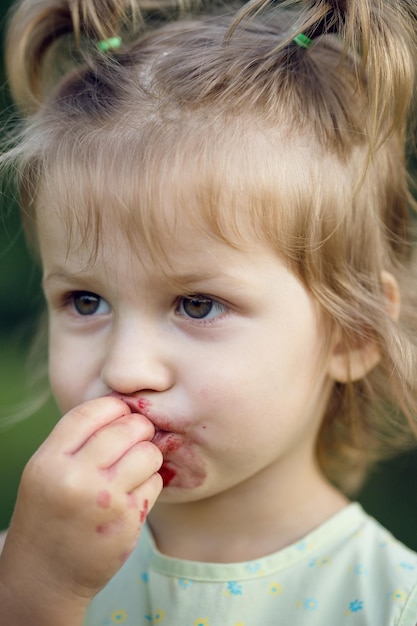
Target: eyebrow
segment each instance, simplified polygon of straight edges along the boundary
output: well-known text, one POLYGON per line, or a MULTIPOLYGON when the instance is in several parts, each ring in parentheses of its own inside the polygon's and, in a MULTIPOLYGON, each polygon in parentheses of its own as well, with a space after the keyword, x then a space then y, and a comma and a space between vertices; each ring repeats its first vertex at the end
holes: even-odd
POLYGON ((84 272, 75 273, 71 274, 67 272, 63 271, 54 271, 44 275, 42 279, 42 284, 43 286, 48 283, 56 280, 58 281, 71 282, 75 279, 82 282, 84 279, 87 283, 88 278, 91 280, 91 276, 87 276, 84 272))
MULTIPOLYGON (((161 273, 161 278, 165 279, 167 282, 180 287, 186 288, 191 285, 198 285, 199 283, 208 282, 221 279, 231 284, 235 284, 239 281, 238 277, 229 274, 216 272, 189 272, 176 274, 173 272, 168 272, 161 273)), ((59 281, 71 282, 73 281, 89 283, 96 278, 93 274, 90 275, 84 272, 74 273, 69 273, 64 270, 58 270, 46 274, 43 278, 42 283, 44 285, 56 280, 59 281)))
POLYGON ((185 287, 192 284, 214 280, 220 278, 231 278, 225 275, 220 275, 219 272, 191 272, 180 274, 165 272, 164 277, 170 282, 177 283, 185 287))

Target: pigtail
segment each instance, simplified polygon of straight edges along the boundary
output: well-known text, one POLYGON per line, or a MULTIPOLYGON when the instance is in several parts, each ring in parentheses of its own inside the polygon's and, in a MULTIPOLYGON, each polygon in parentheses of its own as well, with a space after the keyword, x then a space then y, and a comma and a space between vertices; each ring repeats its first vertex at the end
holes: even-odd
POLYGON ((185 12, 197 4, 197 0, 22 0, 17 6, 11 18, 6 39, 6 65, 11 93, 18 106, 26 113, 32 113, 38 109, 45 95, 68 70, 85 58, 89 52, 97 53, 97 43, 123 35, 123 42, 127 43, 138 33, 147 19, 166 19, 174 14, 185 12))
POLYGON ((10 91, 17 105, 26 111, 35 109, 42 90, 42 65, 46 51, 53 42, 72 30, 72 23, 70 10, 65 0, 58 4, 49 0, 41 0, 35 3, 27 0, 17 6, 11 20, 6 39, 5 61, 10 91))
MULTIPOLYGON (((399 132, 403 134, 415 90, 415 67, 417 55, 414 27, 417 16, 417 6, 414 0, 284 0, 279 5, 281 9, 301 8, 300 12, 294 12, 295 18, 273 52, 278 52, 286 48, 299 56, 301 61, 310 52, 298 49, 294 39, 301 32, 312 41, 311 57, 315 46, 319 46, 330 35, 336 37, 342 47, 341 64, 347 60, 353 68, 350 72, 356 79, 358 93, 364 98, 364 105, 369 113, 368 137, 371 147, 393 133, 399 132)), ((270 0, 252 0, 241 9, 229 33, 229 37, 233 35, 234 31, 263 11, 274 9, 270 0)))
POLYGON ((42 101, 48 86, 55 81, 56 66, 62 65, 60 74, 74 64, 75 59, 70 48, 79 47, 83 35, 93 42, 109 37, 116 33, 122 21, 132 7, 121 0, 106 2, 99 0, 23 0, 17 7, 11 19, 6 41, 6 65, 11 93, 19 107, 26 112, 31 112, 37 109, 42 101), (50 50, 55 50, 54 63, 46 63, 50 50), (63 47, 67 52, 67 59, 62 68, 63 47))

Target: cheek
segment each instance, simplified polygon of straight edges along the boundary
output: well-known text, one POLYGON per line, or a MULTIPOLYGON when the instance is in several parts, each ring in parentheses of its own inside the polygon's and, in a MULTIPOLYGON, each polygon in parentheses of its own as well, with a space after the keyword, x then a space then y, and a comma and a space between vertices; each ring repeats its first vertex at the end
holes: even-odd
POLYGON ((219 367, 215 375, 209 378, 210 382, 200 386, 199 394, 206 418, 206 435, 211 437, 212 433, 226 432, 241 442, 247 434, 249 439, 258 440, 264 438, 264 429, 272 432, 293 429, 295 415, 303 423, 309 419, 310 415, 322 412, 320 397, 327 398, 328 393, 325 383, 326 376, 323 370, 317 368, 309 350, 317 350, 315 343, 310 341, 306 349, 292 349, 281 341, 281 349, 274 353, 269 349, 259 361, 243 358, 235 363, 233 368, 219 367))
POLYGON ((81 403, 82 399, 79 400, 80 392, 78 388, 77 381, 71 373, 67 367, 60 365, 62 364, 55 365, 54 360, 50 361, 49 372, 50 383, 51 389, 57 404, 61 410, 61 411, 65 413, 77 405, 81 403))
POLYGON ((67 342, 63 338, 51 333, 49 347, 49 378, 52 391, 59 408, 64 412, 66 412, 82 402, 85 398, 85 386, 88 379, 88 359, 85 351, 79 351, 75 343, 67 342), (79 357, 84 354, 84 358, 79 357))

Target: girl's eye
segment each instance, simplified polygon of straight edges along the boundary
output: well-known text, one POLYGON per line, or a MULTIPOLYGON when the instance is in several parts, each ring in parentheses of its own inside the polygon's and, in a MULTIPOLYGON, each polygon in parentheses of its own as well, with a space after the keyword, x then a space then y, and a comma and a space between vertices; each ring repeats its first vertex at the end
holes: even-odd
POLYGON ((198 320, 202 319, 206 320, 213 319, 224 313, 227 309, 226 306, 210 298, 203 296, 192 296, 190 297, 183 297, 179 299, 177 310, 178 313, 183 316, 198 320))
POLYGON ((77 292, 72 294, 70 299, 74 309, 79 315, 83 316, 102 315, 110 312, 110 307, 106 300, 95 294, 90 292, 77 292))

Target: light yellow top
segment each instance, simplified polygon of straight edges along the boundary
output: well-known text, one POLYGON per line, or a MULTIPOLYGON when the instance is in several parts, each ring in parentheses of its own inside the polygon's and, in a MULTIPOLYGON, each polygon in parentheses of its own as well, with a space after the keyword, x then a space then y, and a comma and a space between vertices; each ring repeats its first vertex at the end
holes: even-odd
POLYGON ((135 551, 117 574, 91 604, 84 626, 113 626, 118 623, 127 626, 147 626, 157 624, 165 626, 345 626, 417 626, 417 555, 393 538, 391 534, 365 513, 359 504, 353 502, 302 540, 270 556, 251 562, 228 564, 201 563, 168 558, 157 551, 149 529, 145 527, 135 551))

